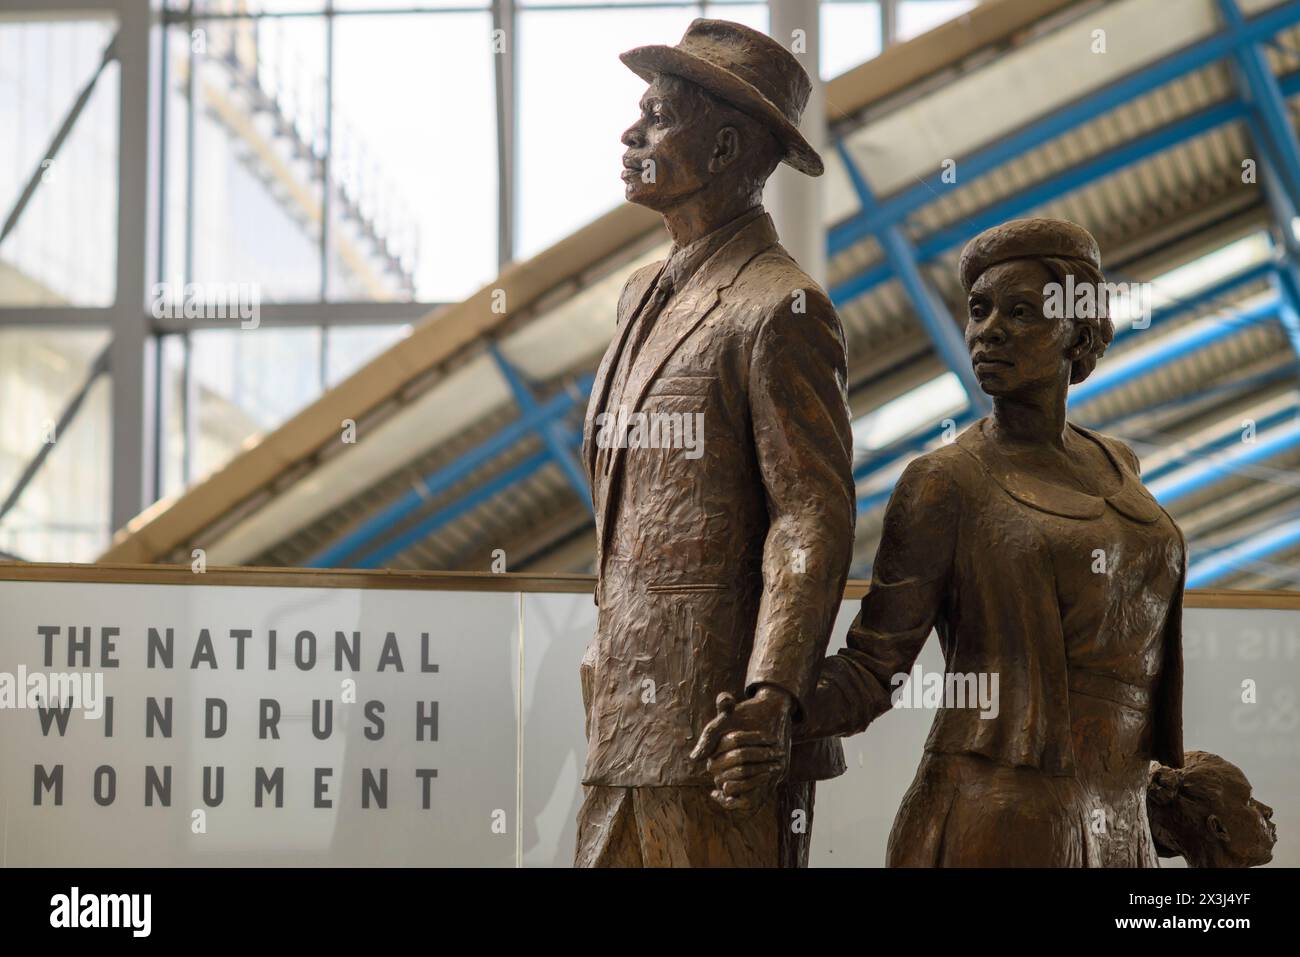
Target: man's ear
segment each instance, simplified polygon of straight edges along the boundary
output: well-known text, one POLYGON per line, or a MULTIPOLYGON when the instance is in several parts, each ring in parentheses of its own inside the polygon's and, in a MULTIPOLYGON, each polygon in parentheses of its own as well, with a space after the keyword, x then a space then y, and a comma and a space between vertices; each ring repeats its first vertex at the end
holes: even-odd
POLYGON ((709 164, 709 171, 715 174, 720 172, 732 164, 740 156, 740 135, 738 130, 731 126, 726 126, 717 131, 714 149, 709 164))

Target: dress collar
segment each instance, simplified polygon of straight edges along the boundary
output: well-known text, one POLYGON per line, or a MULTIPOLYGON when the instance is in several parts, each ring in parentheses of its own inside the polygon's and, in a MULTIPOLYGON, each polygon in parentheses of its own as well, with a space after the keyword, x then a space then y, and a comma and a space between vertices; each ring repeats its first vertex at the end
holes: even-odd
POLYGON ((1102 517, 1107 503, 1125 517, 1146 525, 1158 521, 1164 512, 1142 483, 1136 472, 1115 454, 1101 435, 1073 424, 1068 424, 1076 433, 1099 446, 1120 477, 1119 485, 1104 495, 1095 495, 1042 480, 1018 470, 986 434, 985 429, 989 419, 980 420, 961 434, 955 442, 978 461, 988 475, 1016 501, 1042 512, 1068 518, 1086 520, 1102 517))

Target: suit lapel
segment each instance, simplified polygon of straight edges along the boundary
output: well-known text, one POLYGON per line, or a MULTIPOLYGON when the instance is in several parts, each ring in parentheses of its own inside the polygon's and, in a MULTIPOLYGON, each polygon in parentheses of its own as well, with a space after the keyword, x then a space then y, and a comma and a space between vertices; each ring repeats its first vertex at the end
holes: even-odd
MULTIPOLYGON (((693 332, 718 303, 720 292, 733 284, 741 271, 752 259, 778 241, 769 215, 765 214, 757 217, 729 240, 699 268, 654 324, 630 372, 621 401, 631 410, 639 410, 644 395, 664 364, 685 338, 693 332)), ((603 566, 604 547, 611 526, 610 511, 616 496, 610 493, 616 486, 626 449, 620 446, 614 448, 602 501, 596 505, 601 519, 600 561, 603 566)))
POLYGON ((630 289, 625 301, 630 304, 624 314, 617 317, 618 324, 613 343, 605 352, 594 378, 583 431, 583 457, 587 465, 589 478, 594 481, 596 452, 594 420, 597 414, 605 408, 611 375, 616 359, 621 353, 634 319, 641 309, 666 265, 666 259, 655 272, 645 271, 647 278, 640 283, 639 288, 630 289))

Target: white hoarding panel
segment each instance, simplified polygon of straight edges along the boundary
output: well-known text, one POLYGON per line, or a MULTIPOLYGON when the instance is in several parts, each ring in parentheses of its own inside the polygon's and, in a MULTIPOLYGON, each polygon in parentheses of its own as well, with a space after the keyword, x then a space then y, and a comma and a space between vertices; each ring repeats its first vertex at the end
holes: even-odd
POLYGON ((523 794, 523 862, 525 866, 571 867, 577 833, 576 820, 582 798, 580 778, 585 762, 586 747, 578 665, 595 630, 597 610, 590 594, 525 594, 524 599, 524 698, 522 790, 523 794))
POLYGON ((51 672, 92 676, 85 700, 71 708, 70 689, 51 689, 39 708, 10 704, 0 710, 0 797, 4 819, 3 862, 9 865, 512 865, 515 861, 517 733, 515 679, 518 657, 518 595, 304 588, 0 582, 0 672, 24 695, 51 672), (102 702, 92 683, 102 681, 102 702))

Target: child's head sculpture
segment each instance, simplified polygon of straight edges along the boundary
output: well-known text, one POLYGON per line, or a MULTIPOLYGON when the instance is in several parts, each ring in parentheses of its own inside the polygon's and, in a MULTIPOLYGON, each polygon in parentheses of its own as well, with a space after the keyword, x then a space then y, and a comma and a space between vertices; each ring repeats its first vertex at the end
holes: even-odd
POLYGON ((1152 761, 1147 795, 1148 817, 1158 853, 1163 857, 1183 856, 1189 867, 1252 867, 1270 862, 1276 840, 1276 829, 1271 820, 1273 809, 1253 798, 1251 784, 1239 768, 1217 755, 1199 751, 1186 753, 1184 768, 1171 768, 1152 761))

